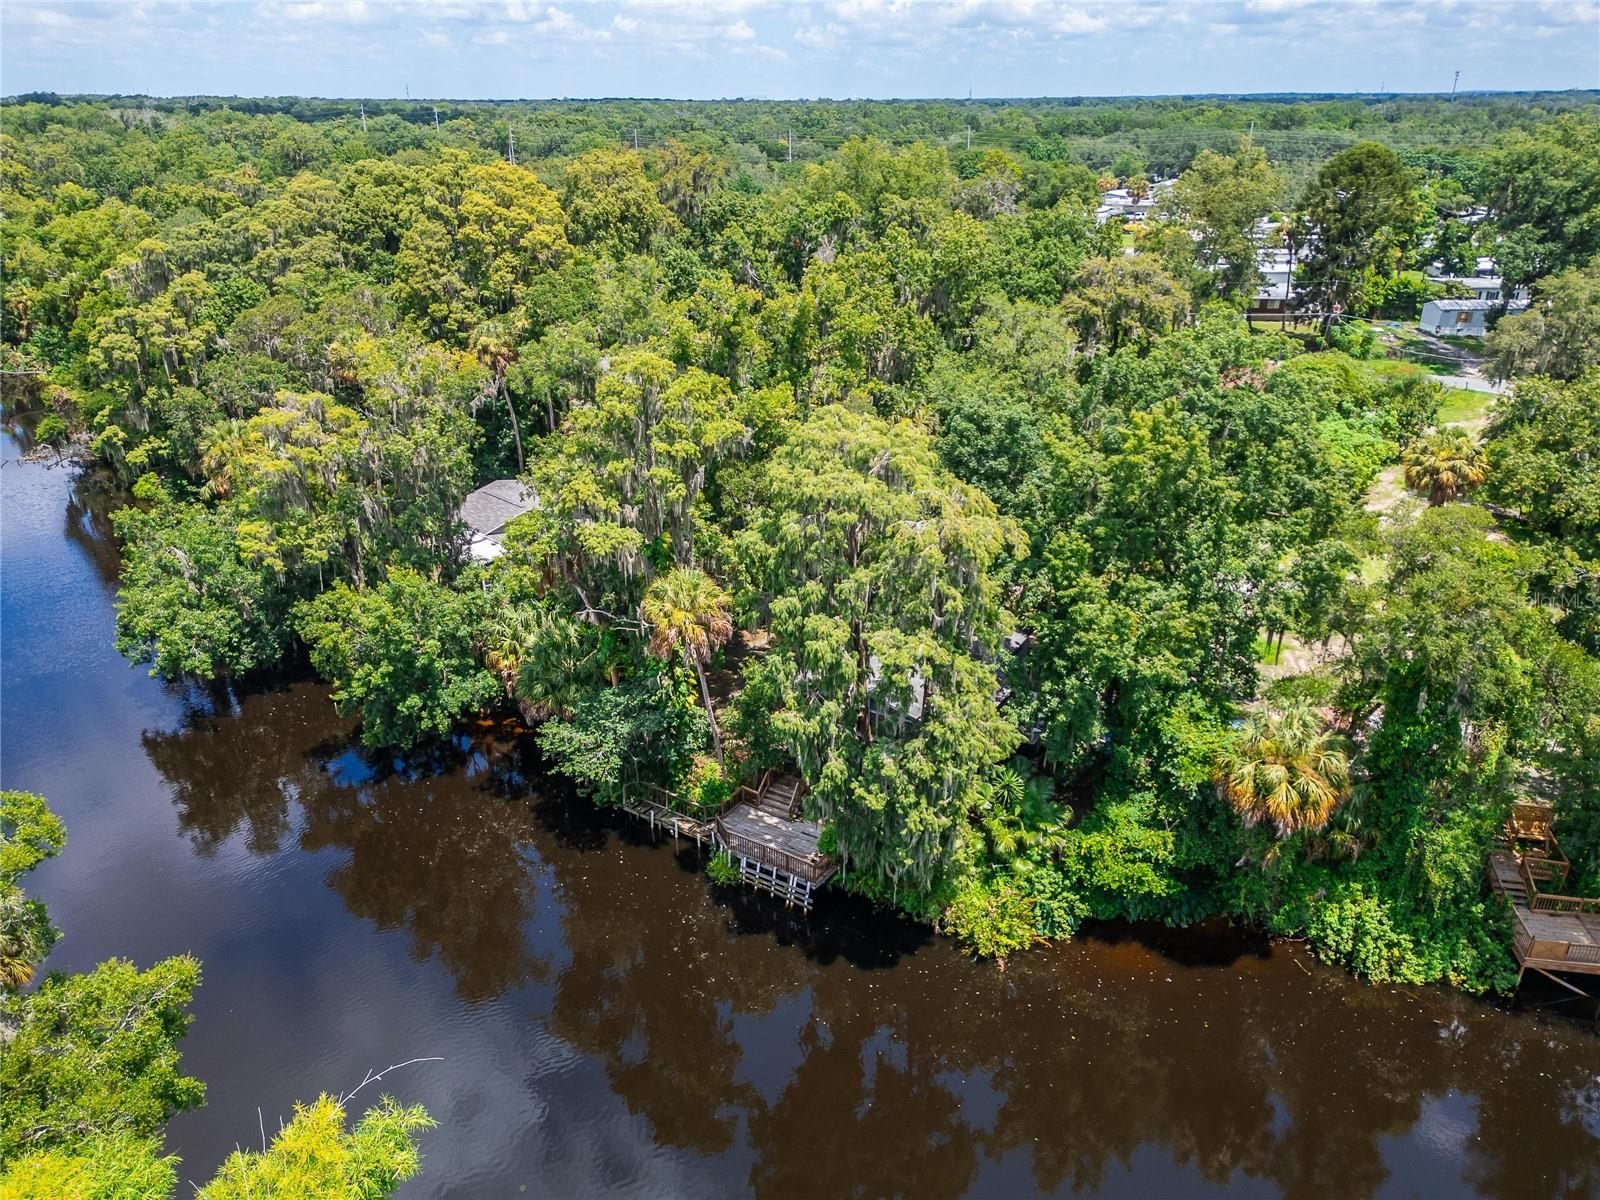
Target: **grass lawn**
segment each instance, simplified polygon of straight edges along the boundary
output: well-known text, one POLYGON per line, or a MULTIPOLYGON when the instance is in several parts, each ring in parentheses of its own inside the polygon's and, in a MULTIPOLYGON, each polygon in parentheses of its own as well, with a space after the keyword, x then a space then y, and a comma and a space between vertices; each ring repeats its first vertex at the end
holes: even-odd
POLYGON ((1373 323, 1369 325, 1380 337, 1380 345, 1391 359, 1423 367, 1431 373, 1446 375, 1454 373, 1454 366, 1448 360, 1449 354, 1440 348, 1439 341, 1468 354, 1481 354, 1481 339, 1445 335, 1431 341, 1414 328, 1398 323, 1373 323))
POLYGON ((1418 364, 1395 358, 1366 359, 1363 364, 1375 374, 1385 379, 1418 375, 1432 372, 1425 371, 1418 364))
POLYGON ((1446 387, 1437 422, 1440 427, 1464 423, 1486 416, 1494 398, 1491 394, 1464 389, 1446 387))
POLYGON ((1272 647, 1268 648, 1267 639, 1258 634, 1254 640, 1254 651, 1257 662, 1266 665, 1277 665, 1281 659, 1284 648, 1274 640, 1272 647))

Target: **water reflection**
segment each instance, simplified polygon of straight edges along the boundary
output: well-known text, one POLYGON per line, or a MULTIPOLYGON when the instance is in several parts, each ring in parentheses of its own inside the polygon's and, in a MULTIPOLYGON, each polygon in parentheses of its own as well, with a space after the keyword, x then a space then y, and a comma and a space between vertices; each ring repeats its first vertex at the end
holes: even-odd
POLYGON ((143 748, 170 788, 180 828, 201 855, 210 855, 241 830, 250 853, 276 855, 298 827, 295 843, 302 851, 341 850, 344 859, 326 878, 351 912, 384 930, 405 929, 418 962, 435 957, 451 972, 462 1000, 488 1001, 525 981, 543 979, 546 971, 526 943, 524 931, 532 915, 535 859, 528 841, 535 822, 527 805, 507 798, 526 791, 517 739, 504 727, 489 727, 478 740, 440 747, 427 756, 395 760, 352 745, 350 725, 335 718, 324 686, 299 684, 245 696, 218 695, 210 706, 192 707, 174 732, 146 731, 143 748))
MULTIPOLYGON (((1293 1198, 1472 1191, 1502 1200, 1600 1195, 1600 1040, 1577 1025, 1515 1017, 1438 992, 1372 988, 1235 931, 1090 930, 1079 942, 1018 959, 1006 973, 965 960, 922 928, 832 894, 808 918, 743 891, 709 891, 692 845, 653 844, 647 830, 600 814, 543 778, 536 750, 511 726, 489 726, 424 760, 378 759, 355 748, 320 686, 299 685, 194 709, 176 732, 146 734, 145 751, 169 784, 180 828, 202 854, 236 837, 257 856, 299 851, 337 855, 325 881, 351 912, 382 930, 405 930, 414 958, 444 967, 467 1006, 504 1005, 525 983, 542 987, 523 1034, 531 1048, 554 1038, 595 1066, 627 1121, 644 1122, 653 1145, 703 1164, 726 1188, 770 1200, 792 1196, 1267 1193, 1293 1198)), ((521 1178, 562 1152, 549 1138, 537 1151, 519 1149, 508 1129, 503 1178, 521 1178)), ((529 1066, 529 1094, 549 1086, 548 1074, 529 1066)), ((672 1192, 670 1171, 641 1190, 672 1192)))
POLYGON ((189 705, 181 724, 173 731, 149 730, 140 737, 146 754, 169 785, 179 825, 198 853, 209 856, 243 827, 246 845, 253 854, 277 854, 290 832, 290 799, 316 788, 319 774, 312 752, 324 736, 322 726, 306 721, 306 703, 289 694, 274 691, 249 696, 241 703, 227 692, 212 695, 208 704, 189 705))

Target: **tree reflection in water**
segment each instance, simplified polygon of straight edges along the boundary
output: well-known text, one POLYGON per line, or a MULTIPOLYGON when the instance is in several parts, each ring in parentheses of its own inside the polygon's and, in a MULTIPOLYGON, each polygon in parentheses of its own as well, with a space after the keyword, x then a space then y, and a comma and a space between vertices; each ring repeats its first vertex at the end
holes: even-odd
POLYGON ((324 687, 303 684, 249 695, 229 708, 226 695, 208 709, 193 709, 178 732, 144 734, 145 751, 171 787, 180 827, 201 854, 212 853, 243 827, 250 852, 270 855, 283 849, 292 825, 291 802, 299 807, 298 846, 303 851, 342 850, 348 856, 326 879, 351 912, 384 930, 407 929, 415 959, 437 958, 451 972, 461 999, 475 1003, 494 999, 515 985, 544 977, 524 935, 533 910, 532 814, 526 802, 510 798, 526 794, 515 736, 505 727, 490 727, 475 741, 444 745, 426 755, 396 760, 362 750, 352 742, 349 724, 336 719, 324 687))
POLYGON ((653 1144, 738 1174, 726 1186, 770 1200, 799 1195, 955 1197, 975 1193, 1267 1191, 1290 1198, 1376 1196, 1387 1183, 1473 1189, 1497 1200, 1600 1195, 1600 1040, 1576 1025, 1511 1015, 1438 992, 1370 987, 1234 933, 1106 930, 1015 960, 1006 973, 967 961, 925 930, 829 891, 809 918, 743 891, 708 889, 694 848, 651 849, 648 831, 597 812, 539 776, 537 753, 502 726, 424 759, 387 762, 356 751, 320 687, 300 685, 195 712, 178 733, 145 735, 145 750, 171 786, 180 826, 202 854, 238 833, 257 855, 298 848, 341 854, 326 880, 351 911, 382 929, 406 929, 414 956, 446 967, 462 1000, 482 1007, 530 980, 550 984, 547 1010, 524 1022, 529 1049, 550 1033, 589 1056, 628 1115, 646 1122, 653 1144), (1426 1132, 1441 1107, 1477 1118, 1454 1146, 1426 1132), (534 950, 535 892, 554 900, 541 928, 559 943, 534 950))

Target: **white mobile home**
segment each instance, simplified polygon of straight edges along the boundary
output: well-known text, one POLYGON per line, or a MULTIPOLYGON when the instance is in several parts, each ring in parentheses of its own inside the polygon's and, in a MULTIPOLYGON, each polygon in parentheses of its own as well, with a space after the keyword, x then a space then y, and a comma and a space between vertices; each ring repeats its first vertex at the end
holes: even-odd
POLYGON ((1451 334, 1463 336, 1481 337, 1486 333, 1488 313, 1498 307, 1498 302, 1485 299, 1446 299, 1427 301, 1423 306, 1418 328, 1422 331, 1434 334, 1451 334))

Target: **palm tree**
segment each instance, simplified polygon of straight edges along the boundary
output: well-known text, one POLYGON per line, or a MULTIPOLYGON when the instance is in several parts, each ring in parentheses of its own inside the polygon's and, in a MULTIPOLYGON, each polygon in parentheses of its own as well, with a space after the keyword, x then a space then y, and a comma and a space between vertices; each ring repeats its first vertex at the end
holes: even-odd
POLYGON ((1053 800, 1054 784, 1049 777, 1041 775, 1028 776, 1012 766, 1002 767, 988 786, 990 814, 983 820, 983 830, 992 858, 1011 863, 1034 850, 1054 851, 1060 846, 1063 808, 1053 800))
POLYGON ((1427 496, 1430 506, 1438 506, 1464 496, 1482 484, 1487 476, 1487 464, 1482 449, 1466 433, 1443 433, 1414 443, 1403 456, 1405 483, 1411 490, 1427 496))
POLYGON ((12 888, 0 895, 0 988, 15 990, 27 984, 33 976, 35 964, 44 957, 49 945, 42 940, 45 929, 34 906, 19 889, 12 888))
POLYGON ((541 612, 519 607, 511 607, 500 612, 486 627, 483 643, 484 664, 499 676, 508 694, 513 692, 527 648, 539 634, 541 612))
POLYGON ((729 610, 729 594, 704 572, 695 568, 676 568, 656 578, 648 587, 640 612, 652 631, 649 652, 664 660, 677 651, 697 676, 719 765, 723 757, 722 744, 705 672, 705 663, 713 651, 731 638, 733 627, 729 610))
POLYGON ((1265 819, 1273 822, 1280 837, 1324 828, 1340 803, 1350 795, 1348 751, 1344 738, 1332 732, 1309 704, 1299 701, 1280 711, 1263 710, 1253 713, 1219 757, 1215 778, 1219 793, 1250 827, 1265 819))
POLYGON ((524 468, 524 457, 517 414, 506 383, 509 367, 517 360, 518 354, 515 343, 517 331, 513 323, 498 319, 484 322, 474 329, 471 338, 473 354, 492 372, 490 387, 485 391, 485 398, 498 394, 505 404, 513 434, 519 475, 524 468))

